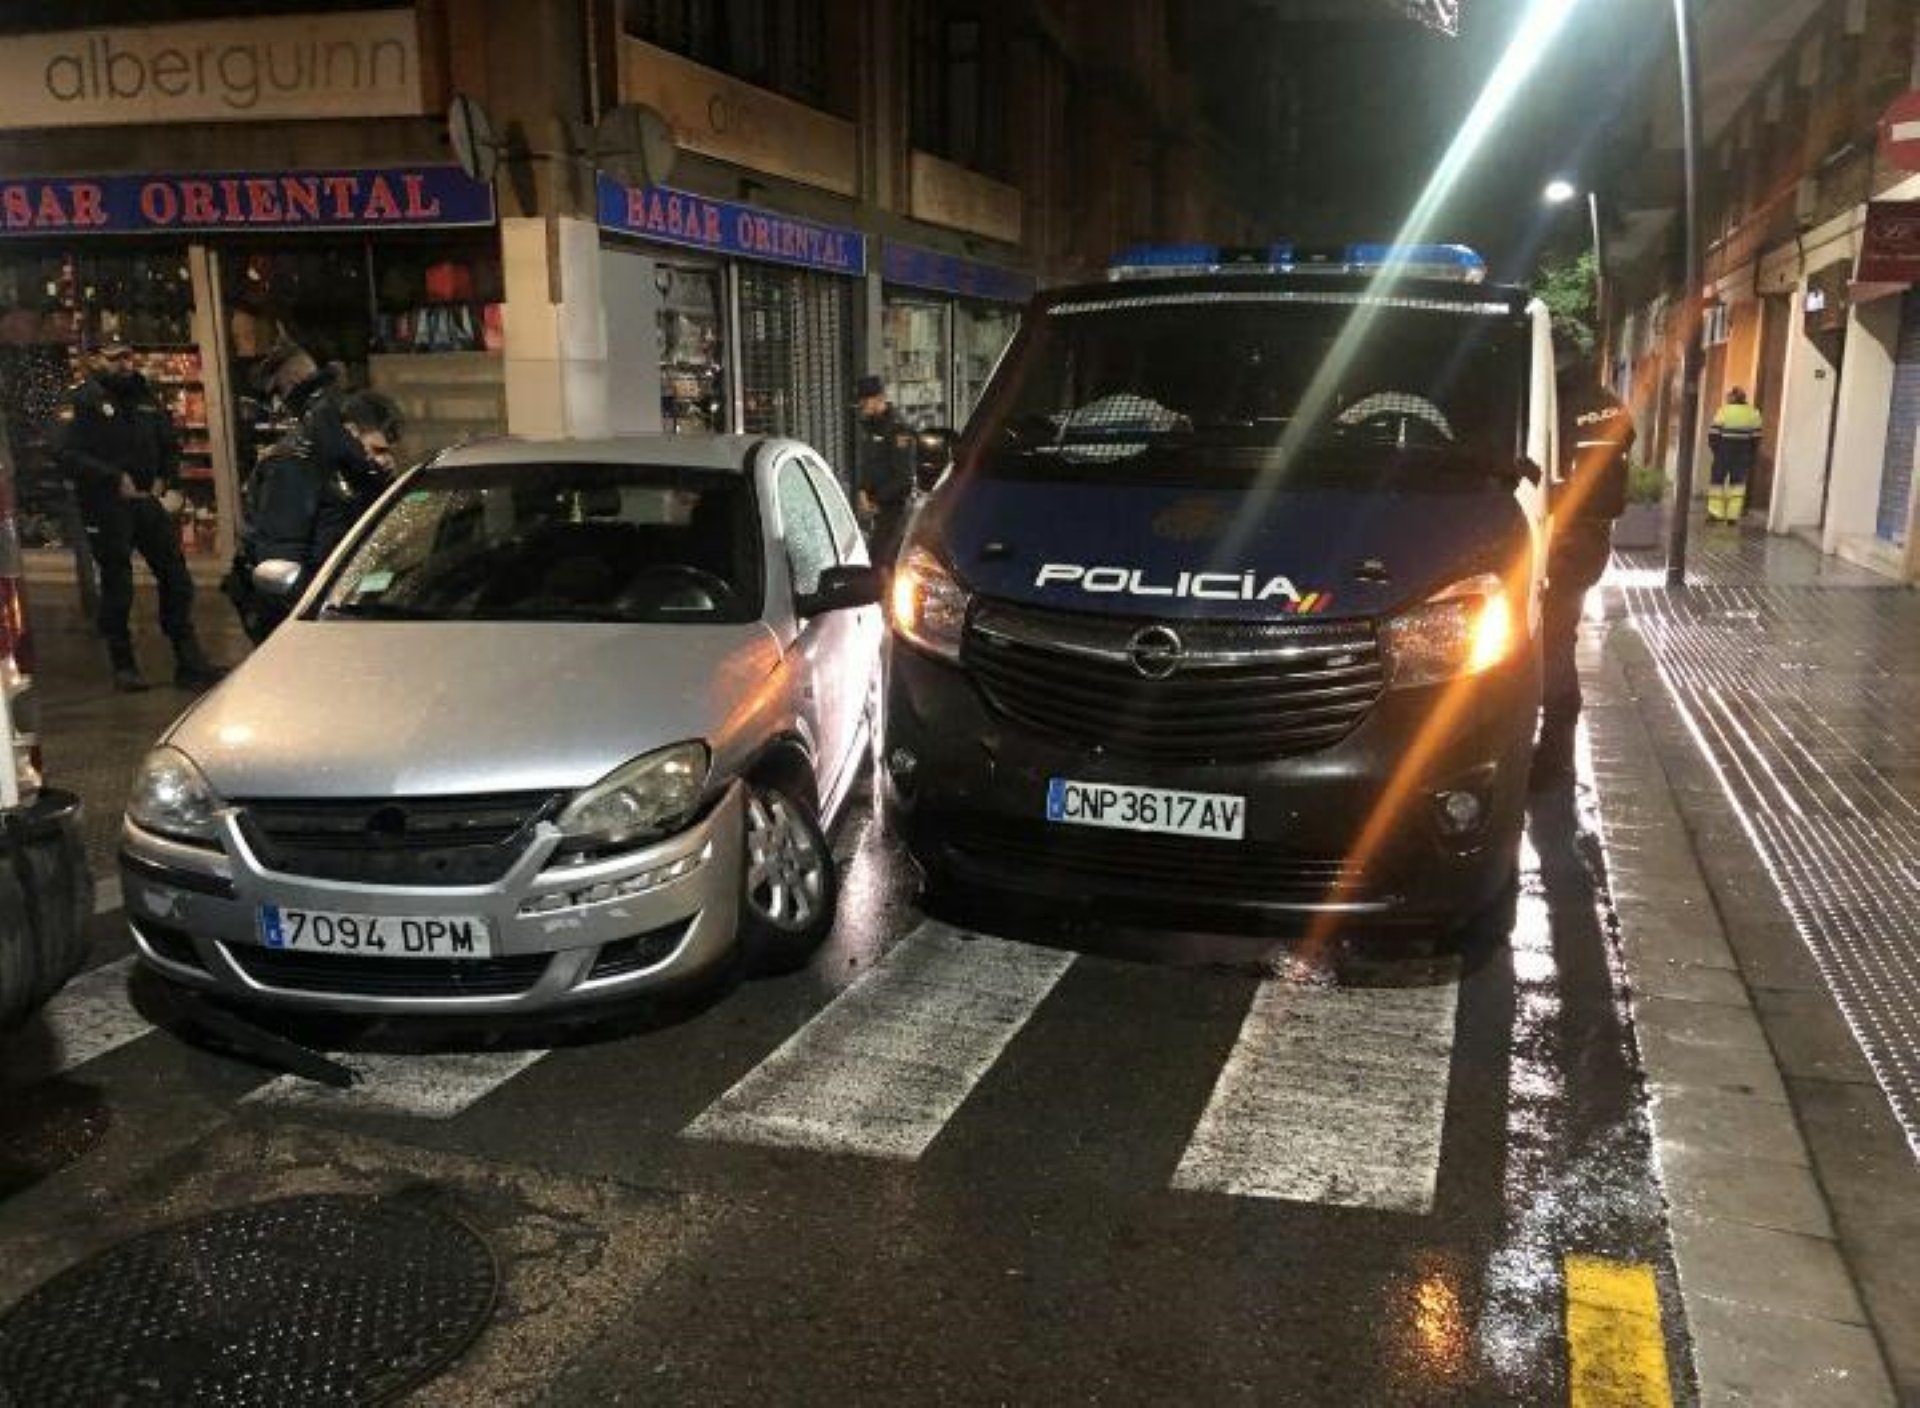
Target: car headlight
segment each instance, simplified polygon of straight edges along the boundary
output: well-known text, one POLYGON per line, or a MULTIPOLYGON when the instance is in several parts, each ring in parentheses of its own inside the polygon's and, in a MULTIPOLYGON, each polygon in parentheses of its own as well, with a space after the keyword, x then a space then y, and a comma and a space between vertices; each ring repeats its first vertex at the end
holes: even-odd
POLYGON ((943 658, 958 661, 970 595, 932 550, 924 546, 913 546, 900 558, 894 572, 891 590, 890 614, 894 630, 909 643, 943 658))
POLYGON ((136 773, 126 806, 126 817, 146 832, 196 844, 218 844, 219 820, 223 804, 192 759, 175 748, 163 746, 150 752, 136 773))
POLYGON ((1507 659, 1519 643, 1518 623, 1506 587, 1500 577, 1488 572, 1454 583, 1424 603, 1388 621, 1383 637, 1391 667, 1390 687, 1408 687, 1432 684, 1485 672, 1507 659))
POLYGON ((570 849, 609 850, 669 834, 690 819, 703 794, 710 770, 710 750, 701 742, 685 742, 661 749, 629 762, 578 794, 557 819, 556 824, 568 839, 570 849))

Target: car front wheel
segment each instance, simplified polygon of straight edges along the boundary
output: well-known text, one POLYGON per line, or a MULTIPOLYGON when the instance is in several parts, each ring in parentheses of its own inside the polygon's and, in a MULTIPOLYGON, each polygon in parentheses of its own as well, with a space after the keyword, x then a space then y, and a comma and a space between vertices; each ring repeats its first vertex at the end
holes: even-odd
POLYGON ((788 972, 803 965, 832 928, 837 891, 837 874, 831 850, 811 807, 776 786, 752 783, 747 790, 745 891, 741 922, 743 950, 751 966, 761 971, 788 972))

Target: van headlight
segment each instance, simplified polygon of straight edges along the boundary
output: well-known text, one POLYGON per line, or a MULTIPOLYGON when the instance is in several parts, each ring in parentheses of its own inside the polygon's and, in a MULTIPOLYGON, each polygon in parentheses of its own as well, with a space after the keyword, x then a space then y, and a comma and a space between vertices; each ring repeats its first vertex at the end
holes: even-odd
POLYGON ((136 773, 124 812, 129 820, 144 831, 172 839, 205 846, 219 844, 220 814, 224 805, 195 763, 180 750, 165 745, 150 752, 136 773))
POLYGON ((697 809, 710 773, 710 752, 703 742, 683 742, 647 754, 624 765, 578 794, 555 821, 567 840, 567 849, 575 851, 602 851, 618 849, 669 834, 686 823, 697 809))
POLYGON ((1506 587, 1499 575, 1488 573, 1457 581, 1418 606, 1390 620, 1383 631, 1384 643, 1391 666, 1390 687, 1402 688, 1433 684, 1489 671, 1510 657, 1519 643, 1518 621, 1506 587))
POLYGON ((958 661, 971 594, 927 546, 913 546, 897 561, 891 589, 890 614, 894 630, 907 642, 944 659, 958 661))

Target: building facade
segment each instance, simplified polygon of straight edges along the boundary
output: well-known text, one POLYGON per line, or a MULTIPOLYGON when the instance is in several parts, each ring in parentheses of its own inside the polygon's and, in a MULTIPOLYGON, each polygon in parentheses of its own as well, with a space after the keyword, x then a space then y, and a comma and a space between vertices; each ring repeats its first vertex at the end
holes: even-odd
POLYGON ((1873 262, 1870 212, 1920 199, 1920 177, 1889 160, 1879 128, 1891 104, 1920 85, 1920 0, 1835 0, 1825 3, 1761 7, 1740 17, 1723 47, 1706 44, 1703 79, 1711 98, 1702 189, 1707 254, 1701 326, 1682 326, 1683 291, 1672 278, 1646 277, 1646 268, 1671 271, 1677 226, 1616 304, 1615 377, 1634 403, 1649 453, 1670 464, 1677 451, 1678 340, 1697 331, 1705 350, 1698 483, 1706 481, 1705 425, 1731 388, 1743 388, 1766 417, 1766 432, 1749 506, 1774 533, 1799 535, 1824 550, 1903 580, 1920 580, 1920 500, 1913 491, 1920 413, 1920 298, 1906 281, 1862 278, 1873 262), (1740 25, 1754 40, 1743 52, 1740 25))
POLYGON ((1087 0, 1024 0, 988 8, 936 0, 421 0, 411 6, 334 0, 20 3, 0 18, 0 407, 15 446, 29 515, 52 519, 51 415, 92 347, 114 336, 132 341, 184 430, 187 461, 181 532, 194 552, 230 554, 241 487, 258 451, 278 433, 254 392, 253 365, 284 336, 402 402, 415 455, 475 434, 741 431, 805 437, 848 472, 853 380, 878 371, 916 424, 963 422, 1035 285, 1094 275, 1117 246, 1144 239, 1239 238, 1246 232, 1216 176, 1227 160, 1192 101, 1178 0, 1113 8, 1087 0), (445 114, 456 93, 476 98, 491 122, 499 172, 480 183, 457 166, 445 114), (674 164, 662 180, 607 114, 626 104, 654 108, 673 130, 674 164))

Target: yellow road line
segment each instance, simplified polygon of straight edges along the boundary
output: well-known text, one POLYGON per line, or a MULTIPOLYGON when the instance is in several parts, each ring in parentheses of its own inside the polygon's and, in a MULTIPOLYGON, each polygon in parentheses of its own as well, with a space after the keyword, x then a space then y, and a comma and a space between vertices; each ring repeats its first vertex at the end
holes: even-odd
POLYGON ((1566 1323, 1569 1351, 1571 1408, 1672 1408, 1672 1395, 1656 1284, 1650 1267, 1585 1256, 1568 1256, 1565 1263, 1566 1323))

